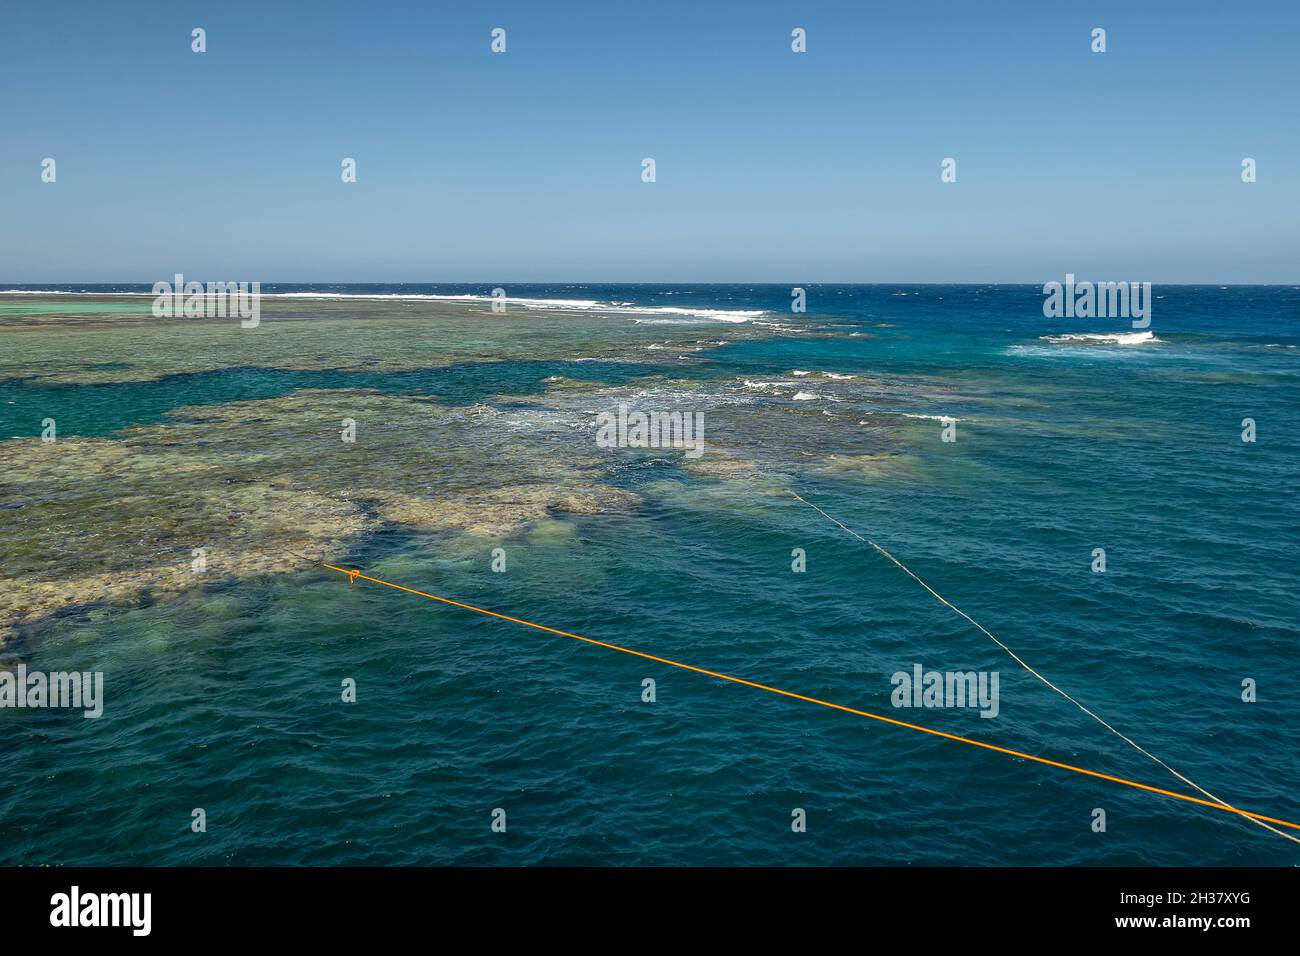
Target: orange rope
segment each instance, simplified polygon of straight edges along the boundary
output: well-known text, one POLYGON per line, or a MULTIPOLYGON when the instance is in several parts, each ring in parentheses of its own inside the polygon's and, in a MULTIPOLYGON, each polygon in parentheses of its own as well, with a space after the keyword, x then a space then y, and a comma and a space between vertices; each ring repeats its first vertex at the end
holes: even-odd
POLYGON ((1260 814, 1119 777, 891 718, 778 688, 539 624, 366 575, 355 569, 348 569, 321 563, 324 567, 348 576, 351 584, 360 579, 478 613, 619 652, 753 688, 973 746, 1192 803, 1293 829, 1300 830, 1300 824, 1260 814))

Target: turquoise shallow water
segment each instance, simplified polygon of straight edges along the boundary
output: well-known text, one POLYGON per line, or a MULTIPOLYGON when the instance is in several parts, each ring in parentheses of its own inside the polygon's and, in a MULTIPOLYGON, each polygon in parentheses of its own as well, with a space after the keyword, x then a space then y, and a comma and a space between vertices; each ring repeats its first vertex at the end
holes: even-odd
MULTIPOLYGON (((59 712, 0 712, 0 863, 909 864, 1297 864, 1296 846, 1232 817, 669 668, 305 568, 131 608, 102 608, 61 616, 30 630, 10 653, 37 669, 100 669, 111 675, 108 712, 98 722, 59 712), (338 703, 342 678, 358 681, 358 703, 338 703), (208 833, 189 833, 190 810, 207 809, 208 833), (807 810, 807 833, 790 832, 791 808, 807 810), (507 833, 490 832, 492 808, 507 809, 507 833), (643 678, 657 679, 657 702, 640 702, 643 678), (1095 807, 1108 811, 1107 833, 1089 829, 1095 807)), ((1209 790, 1250 809, 1300 821, 1300 709, 1296 583, 1300 293, 1292 288, 1157 288, 1151 344, 1104 346, 1046 340, 1061 333, 1128 331, 1118 320, 1044 320, 1037 288, 949 287, 814 287, 804 333, 730 344, 674 374, 700 383, 793 381, 824 397, 801 405, 883 427, 880 447, 906 464, 874 475, 804 467, 807 458, 856 451, 800 416, 767 441, 783 453, 763 466, 848 525, 877 540, 1070 693, 1209 790), (958 442, 942 444, 936 419, 937 414, 957 417, 958 442), (1090 573, 1093 548, 1107 549, 1107 574, 1090 573), (1239 440, 1243 417, 1258 421, 1257 443, 1239 440), (1242 679, 1258 681, 1258 702, 1241 702, 1242 679), (792 369, 857 376, 791 379, 792 369)), ((507 542, 509 572, 491 573, 489 550, 436 534, 394 530, 357 542, 348 560, 379 577, 689 663, 1172 789, 1186 789, 1018 668, 1004 653, 887 562, 769 483, 707 481, 670 454, 621 457, 611 481, 642 495, 638 510, 550 521, 507 542), (987 721, 971 710, 895 710, 889 676, 912 667, 1001 672, 1001 714, 987 721), (807 550, 807 574, 790 573, 791 548, 807 550)), ((395 373, 284 372, 250 367, 101 387, 0 384, 3 435, 32 434, 30 417, 56 403, 71 433, 103 436, 127 425, 160 421, 177 405, 269 397, 299 388, 372 387, 466 404, 542 393, 547 376, 572 375, 618 385, 662 370, 628 363, 507 362, 395 373)), ((672 289, 701 306, 788 309, 789 288, 672 289)), ((591 299, 663 304, 665 289, 584 287, 591 299)), ((794 388, 736 388, 750 403, 790 403, 794 388)), ((574 296, 562 287, 522 292, 574 296)))

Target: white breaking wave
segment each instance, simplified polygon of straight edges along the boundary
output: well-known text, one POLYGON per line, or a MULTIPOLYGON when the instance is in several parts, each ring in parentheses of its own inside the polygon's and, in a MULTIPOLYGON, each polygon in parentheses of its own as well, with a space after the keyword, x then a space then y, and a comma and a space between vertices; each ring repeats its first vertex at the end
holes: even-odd
MULTIPOLYGON (((764 315, 763 310, 736 310, 655 306, 638 306, 625 302, 604 302, 588 299, 545 299, 507 296, 504 300, 507 307, 517 306, 529 309, 565 311, 587 311, 634 315, 671 315, 739 323, 764 315)), ((491 303, 498 300, 491 296, 478 294, 427 294, 385 293, 381 294, 296 292, 292 293, 263 293, 264 297, 307 299, 407 300, 418 301, 455 301, 491 303)), ((679 324, 669 320, 638 319, 638 324, 679 324)))
MULTIPOLYGON (((738 310, 698 309, 671 307, 646 307, 628 306, 615 308, 602 306, 597 310, 640 315, 676 315, 730 322, 743 322, 765 315, 763 310, 738 310)), ((673 324, 673 320, 663 320, 639 319, 637 323, 648 324, 673 324)))
POLYGON ((1144 343, 1161 341, 1151 331, 1140 331, 1138 332, 1103 333, 1076 333, 1051 336, 1041 336, 1040 339, 1054 344, 1095 344, 1118 345, 1139 345, 1144 343))
POLYGON ((835 380, 848 380, 857 377, 853 375, 824 371, 793 370, 791 374, 797 376, 803 376, 816 375, 835 380))
MULTIPOLYGON (((762 310, 739 310, 658 306, 639 306, 626 302, 604 302, 588 299, 547 299, 512 297, 507 295, 504 300, 507 306, 539 310, 600 312, 610 314, 656 316, 682 316, 686 319, 638 319, 638 324, 689 324, 690 319, 740 323, 769 314, 762 310)), ((346 300, 369 301, 438 301, 491 303, 499 300, 490 295, 474 294, 376 293, 304 292, 260 292, 261 298, 329 301, 346 300)), ((10 289, 0 291, 3 295, 74 296, 125 296, 155 298, 154 292, 52 291, 10 289)))

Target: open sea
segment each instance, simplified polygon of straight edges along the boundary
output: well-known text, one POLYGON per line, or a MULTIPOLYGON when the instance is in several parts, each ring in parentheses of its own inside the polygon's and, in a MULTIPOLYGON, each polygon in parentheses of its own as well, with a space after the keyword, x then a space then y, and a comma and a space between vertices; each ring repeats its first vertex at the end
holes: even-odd
POLYGON ((1155 286, 1149 330, 1119 318, 1044 318, 1042 287, 1016 285, 806 286, 807 312, 792 312, 790 286, 507 285, 506 313, 491 311, 491 285, 263 286, 262 322, 151 319, 147 286, 0 286, 0 561, 10 599, 0 669, 103 671, 105 712, 0 709, 0 864, 831 865, 1300 865, 1300 847, 1234 815, 873 721, 480 615, 319 569, 317 558, 407 586, 691 665, 1183 793, 1190 789, 1063 699, 889 561, 792 496, 796 493, 888 551, 1072 697, 1213 794, 1245 809, 1300 822, 1300 286, 1155 286), (705 451, 597 447, 595 415, 618 406, 702 414, 705 451), (892 674, 923 670, 999 672, 999 710, 894 707, 892 674), (189 573, 194 548, 206 548, 208 571, 189 573), (44 419, 57 421, 57 443, 40 442, 44 419), (356 421, 356 443, 340 441, 343 418, 356 421), (206 811, 206 833, 191 832, 194 809, 206 811))

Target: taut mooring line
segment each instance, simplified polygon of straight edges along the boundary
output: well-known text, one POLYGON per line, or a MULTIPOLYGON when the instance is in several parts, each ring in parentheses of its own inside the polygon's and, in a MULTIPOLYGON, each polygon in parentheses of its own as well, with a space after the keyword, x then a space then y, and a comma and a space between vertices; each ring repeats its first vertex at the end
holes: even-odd
POLYGON ((351 569, 314 561, 320 566, 347 576, 351 584, 363 580, 481 614, 674 667, 855 715, 1030 761, 1212 808, 1238 814, 1259 822, 1264 821, 1300 831, 1300 824, 1238 809, 1218 801, 1214 802, 1142 783, 907 722, 804 695, 569 632, 411 588, 364 574, 358 569, 351 569))
POLYGON ((886 549, 848 527, 808 500, 791 491, 794 498, 807 505, 854 538, 870 546, 902 570, 937 600, 967 621, 1000 647, 1025 670, 1140 753, 1152 760, 1178 779, 1211 799, 1219 807, 1233 811, 1272 832, 1299 845, 1300 839, 1276 829, 1265 822, 1257 815, 1241 811, 1214 795, 1118 730, 1028 664, 1008 646, 970 616, 947 600, 886 549))

